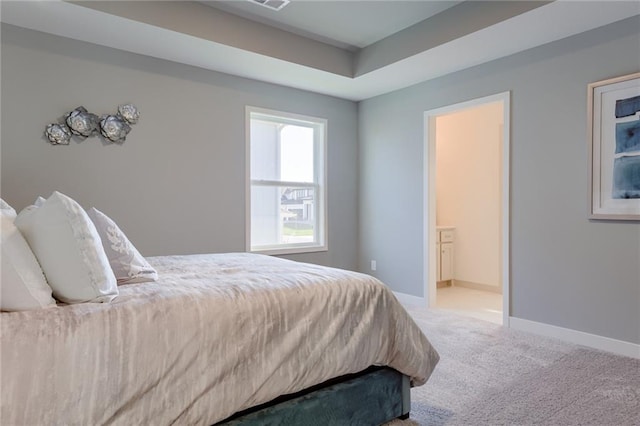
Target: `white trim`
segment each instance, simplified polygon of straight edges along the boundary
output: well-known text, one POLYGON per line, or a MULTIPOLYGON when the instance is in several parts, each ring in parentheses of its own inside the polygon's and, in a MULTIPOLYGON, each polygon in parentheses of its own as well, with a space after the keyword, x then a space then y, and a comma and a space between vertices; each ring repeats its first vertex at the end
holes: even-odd
POLYGON ((298 254, 320 252, 324 252, 328 251, 328 247, 319 245, 317 246, 305 245, 298 247, 294 245, 289 245, 287 246, 283 245, 280 247, 255 247, 251 249, 251 253, 270 255, 276 256, 281 255, 298 254))
POLYGON ((393 291, 394 294, 400 303, 406 306, 414 306, 424 308, 426 305, 426 301, 424 297, 420 297, 411 295, 404 293, 393 291))
POLYGON ((500 286, 496 286, 485 284, 466 281, 462 280, 452 280, 452 286, 459 287, 484 291, 485 292, 489 292, 497 294, 501 294, 502 289, 500 286))
POLYGON ((255 108, 250 106, 245 106, 245 250, 250 253, 251 249, 251 174, 250 167, 251 161, 250 152, 250 132, 251 122, 250 117, 255 108))
POLYGON ((503 137, 502 193, 502 249, 503 253, 502 260, 502 271, 503 313, 503 325, 510 328, 510 177, 511 173, 510 168, 510 147, 511 143, 510 134, 510 118, 511 114, 510 99, 510 92, 505 92, 497 96, 501 97, 503 104, 503 137))
POLYGON ((640 359, 640 345, 575 330, 514 317, 510 317, 510 327, 516 330, 529 332, 547 337, 555 338, 563 341, 581 345, 596 349, 605 351, 624 356, 640 359))
POLYGON ((271 180, 251 180, 251 186, 293 186, 299 188, 312 188, 317 190, 320 185, 314 182, 297 182, 287 181, 279 180, 281 181, 271 180))
POLYGON ((503 325, 508 327, 510 319, 510 297, 509 293, 510 285, 510 215, 510 114, 510 90, 501 93, 426 111, 424 112, 423 177, 424 186, 423 203, 423 252, 427 258, 427 263, 423 271, 424 292, 428 307, 434 307, 436 302, 436 284, 435 270, 436 256, 435 252, 436 206, 435 182, 436 178, 436 168, 435 125, 436 117, 494 102, 503 102, 502 181, 502 264, 501 273, 503 304, 503 325))
POLYGON ((274 122, 275 123, 287 122, 289 124, 311 127, 314 127, 321 122, 326 125, 327 120, 323 118, 304 115, 296 113, 251 106, 246 105, 247 112, 253 113, 258 116, 257 118, 261 120, 274 122), (277 120, 273 119, 277 116, 277 120))
POLYGON ((435 189, 436 171, 436 128, 435 121, 438 114, 436 109, 424 113, 425 138, 423 152, 424 157, 423 167, 424 175, 423 179, 424 187, 423 201, 424 205, 423 210, 423 230, 424 234, 423 245, 423 253, 427 258, 427 264, 423 267, 424 275, 424 288, 423 292, 428 307, 435 307, 436 303, 437 287, 431 283, 436 283, 436 254, 435 250, 436 244, 436 193, 435 189))
POLYGON ((245 251, 273 255, 320 252, 320 251, 328 251, 328 200, 327 194, 328 170, 327 160, 328 140, 328 120, 320 117, 314 117, 300 114, 245 105, 245 112, 245 247, 245 251), (254 184, 267 186, 276 184, 315 188, 317 198, 320 202, 316 204, 315 214, 318 222, 317 241, 313 243, 284 244, 271 247, 251 247, 251 189, 254 184), (281 181, 257 180, 251 181, 251 137, 250 133, 252 115, 256 115, 259 119, 274 122, 282 122, 294 125, 310 127, 314 129, 314 152, 315 174, 313 183, 305 183, 281 181))

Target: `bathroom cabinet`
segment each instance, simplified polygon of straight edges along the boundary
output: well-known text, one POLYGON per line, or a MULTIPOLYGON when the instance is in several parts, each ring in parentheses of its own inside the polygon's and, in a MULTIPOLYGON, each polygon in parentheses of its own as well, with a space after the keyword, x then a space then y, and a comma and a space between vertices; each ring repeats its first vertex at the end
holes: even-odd
POLYGON ((436 278, 438 282, 449 281, 453 280, 454 276, 454 227, 437 227, 437 235, 436 239, 437 245, 436 251, 437 255, 436 264, 436 278))

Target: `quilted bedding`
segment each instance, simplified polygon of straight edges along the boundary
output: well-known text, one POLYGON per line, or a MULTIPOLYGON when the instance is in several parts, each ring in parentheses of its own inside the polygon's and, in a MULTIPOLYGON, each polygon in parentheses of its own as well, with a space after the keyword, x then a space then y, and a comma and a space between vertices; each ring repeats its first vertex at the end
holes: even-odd
POLYGON ((263 403, 283 394, 293 393, 335 377, 360 371, 371 365, 387 365, 411 377, 414 386, 425 383, 438 361, 438 354, 385 285, 368 275, 254 254, 234 253, 224 254, 152 257, 147 259, 160 275, 157 282, 123 285, 113 303, 62 305, 51 309, 0 314, 0 423, 4 425, 28 425, 171 424, 210 425, 246 408, 263 403))

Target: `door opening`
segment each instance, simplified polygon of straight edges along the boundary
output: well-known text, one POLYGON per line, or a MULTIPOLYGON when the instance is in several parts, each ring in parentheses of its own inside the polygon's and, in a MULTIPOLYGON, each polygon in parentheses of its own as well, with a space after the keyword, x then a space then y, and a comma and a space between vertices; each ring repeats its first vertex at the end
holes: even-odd
MULTIPOLYGON (((498 293, 502 293, 502 316, 494 311, 491 315, 507 327, 509 315, 509 201, 510 92, 498 94, 425 112, 424 169, 425 173, 424 216, 424 246, 425 260, 424 293, 429 308, 437 305, 437 283, 453 283, 457 286, 494 292, 491 300, 500 300, 498 293)), ((443 295, 453 294, 448 290, 441 290, 443 295)))

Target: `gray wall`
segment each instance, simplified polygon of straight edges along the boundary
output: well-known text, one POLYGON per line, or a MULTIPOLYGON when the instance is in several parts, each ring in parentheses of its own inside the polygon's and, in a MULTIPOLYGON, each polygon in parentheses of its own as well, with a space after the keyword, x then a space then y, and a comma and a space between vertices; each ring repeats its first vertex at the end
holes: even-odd
POLYGON ((235 77, 10 26, 2 25, 2 67, 1 196, 19 210, 32 202, 38 195, 47 196, 55 189, 65 193, 86 207, 94 206, 112 216, 144 255, 245 251, 245 104, 319 117, 328 118, 328 166, 329 252, 290 256, 295 259, 350 269, 357 268, 357 103, 235 77), (45 126, 79 105, 97 114, 114 113, 117 104, 133 102, 142 114, 123 145, 102 145, 98 136, 67 146, 51 146, 42 136, 45 126))
POLYGON ((517 317, 640 344, 640 223, 597 222, 588 220, 586 113, 587 83, 640 71, 640 19, 636 17, 618 23, 385 95, 360 103, 360 267, 368 272, 370 259, 377 259, 377 275, 397 291, 423 297, 423 271, 426 255, 423 251, 423 113, 428 110, 506 91, 512 93, 511 124, 511 315, 517 317))
POLYGON ((591 222, 587 220, 586 85, 591 82, 640 70, 640 21, 636 18, 360 103, 360 107, 351 102, 248 80, 8 26, 2 25, 2 64, 1 195, 18 209, 57 189, 112 216, 145 255, 210 252, 245 251, 245 170, 244 105, 251 105, 329 118, 329 252, 295 256, 299 260, 368 271, 370 258, 379 261, 377 275, 397 291, 422 297, 424 256, 422 249, 423 111, 503 91, 512 90, 511 229, 511 315, 640 344, 640 223, 591 222), (63 147, 50 146, 42 137, 44 126, 80 104, 97 113, 111 112, 121 102, 135 102, 143 115, 123 146, 101 146, 98 137, 63 147))

